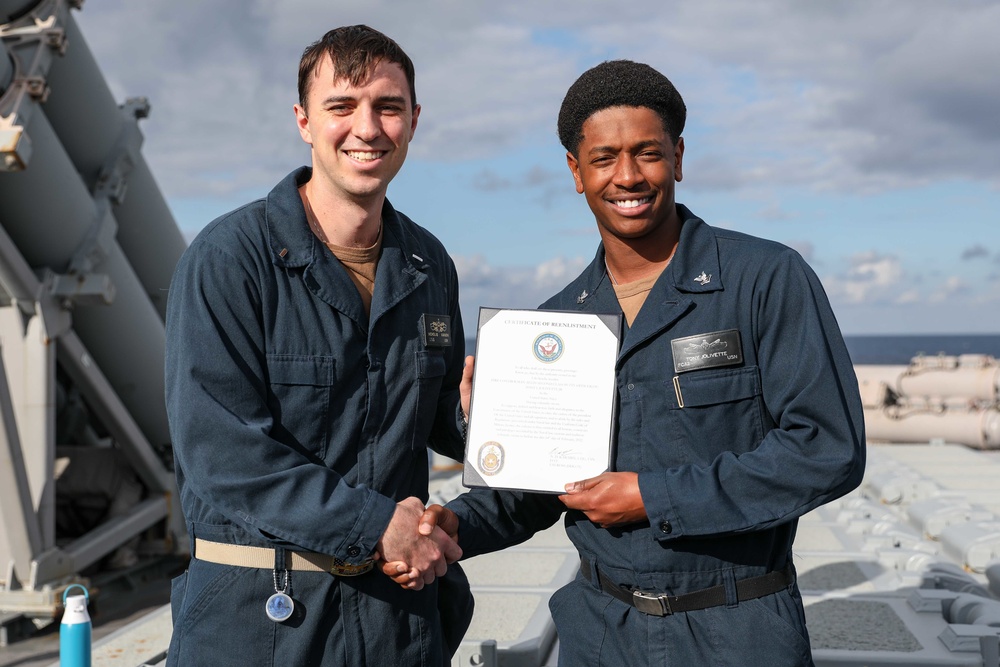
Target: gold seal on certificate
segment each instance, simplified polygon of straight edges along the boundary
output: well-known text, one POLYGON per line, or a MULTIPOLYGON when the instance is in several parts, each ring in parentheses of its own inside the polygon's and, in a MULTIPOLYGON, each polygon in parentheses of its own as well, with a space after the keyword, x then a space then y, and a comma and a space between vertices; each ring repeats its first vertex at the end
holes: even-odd
POLYGON ((566 483, 588 478, 610 469, 615 396, 615 369, 620 337, 620 315, 554 311, 481 308, 463 480, 466 486, 562 493, 566 483))
POLYGON ((498 473, 503 468, 504 451, 502 445, 493 441, 488 441, 480 447, 478 458, 478 469, 483 475, 492 476, 498 473))

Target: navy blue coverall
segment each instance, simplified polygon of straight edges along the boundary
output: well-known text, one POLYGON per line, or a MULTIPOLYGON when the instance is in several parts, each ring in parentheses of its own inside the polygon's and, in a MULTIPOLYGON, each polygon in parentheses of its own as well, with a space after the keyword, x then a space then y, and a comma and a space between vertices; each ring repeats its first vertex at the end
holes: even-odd
MULTIPOLYGON (((170 289, 167 322, 166 395, 181 502, 191 539, 323 553, 357 565, 370 556, 393 514, 396 502, 412 495, 427 500, 428 446, 458 459, 462 452, 458 390, 463 365, 464 349, 456 269, 439 240, 385 203, 383 210, 383 239, 369 318, 345 269, 310 230, 297 189, 311 177, 311 169, 302 168, 289 175, 266 196, 212 222, 195 240, 180 260, 170 289), (422 338, 422 314, 451 316, 451 346, 427 347, 422 338)), ((358 577, 337 577, 326 573, 292 572, 291 589, 297 614, 284 624, 270 621, 264 604, 275 589, 271 570, 221 565, 199 560, 195 551, 188 572, 173 582, 174 631, 168 654, 169 665, 331 665, 446 665, 438 606, 438 583, 417 592, 403 590, 377 570, 358 577)), ((459 569, 450 568, 460 593, 469 593, 459 569)), ((471 598, 451 602, 471 614, 471 598)))
MULTIPOLYGON (((801 597, 795 584, 767 597, 737 602, 734 582, 784 568, 789 561, 798 517, 858 486, 864 468, 864 426, 856 375, 820 281, 797 253, 780 244, 709 226, 682 206, 677 206, 682 225, 679 246, 623 338, 617 364, 617 415, 614 471, 635 471, 649 521, 604 530, 578 511, 566 512, 566 531, 583 558, 616 583, 648 592, 678 595, 720 585, 727 587, 727 605, 661 617, 645 614, 597 589, 597 576, 581 577, 552 595, 550 606, 560 639, 560 665, 731 665, 750 666, 811 665, 801 597), (743 359, 741 364, 676 373, 671 340, 734 329, 741 335, 743 359)), ((448 504, 460 517, 459 540, 466 557, 509 546, 554 523, 565 507, 553 496, 473 490, 448 504)), ((591 266, 541 308, 601 313, 622 312, 605 270, 603 246, 591 266)))

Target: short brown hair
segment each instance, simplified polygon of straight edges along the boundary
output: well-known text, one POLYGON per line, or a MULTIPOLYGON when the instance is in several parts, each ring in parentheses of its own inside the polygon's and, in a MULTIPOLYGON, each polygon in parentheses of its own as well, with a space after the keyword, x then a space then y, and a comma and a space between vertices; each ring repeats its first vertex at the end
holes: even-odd
POLYGON ((298 84, 299 102, 304 110, 310 86, 310 78, 326 54, 330 56, 336 79, 345 79, 355 86, 362 85, 371 75, 377 65, 382 61, 399 64, 403 70, 409 85, 412 107, 416 108, 415 73, 412 61, 396 42, 382 33, 365 25, 336 27, 304 50, 299 67, 298 84))

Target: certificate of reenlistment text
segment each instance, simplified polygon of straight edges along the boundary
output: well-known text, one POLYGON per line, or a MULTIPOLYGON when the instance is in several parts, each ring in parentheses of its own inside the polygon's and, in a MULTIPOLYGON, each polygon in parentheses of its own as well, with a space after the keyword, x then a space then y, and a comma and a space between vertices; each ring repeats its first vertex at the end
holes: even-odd
POLYGON ((563 493, 565 484, 592 477, 608 470, 611 463, 615 401, 615 368, 620 340, 620 314, 593 314, 576 312, 480 308, 480 314, 463 479, 464 486, 563 493))

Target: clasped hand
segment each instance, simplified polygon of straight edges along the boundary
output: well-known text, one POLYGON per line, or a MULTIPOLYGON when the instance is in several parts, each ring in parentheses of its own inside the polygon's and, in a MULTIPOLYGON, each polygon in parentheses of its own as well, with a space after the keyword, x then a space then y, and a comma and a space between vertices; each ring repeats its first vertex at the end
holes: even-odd
MULTIPOLYGON (((445 529, 449 524, 445 521, 437 526, 421 520, 425 513, 423 503, 415 497, 410 497, 398 503, 388 526, 376 546, 378 557, 383 567, 383 572, 392 576, 393 580, 409 589, 419 590, 447 572, 447 565, 458 560, 462 554, 455 535, 449 535, 445 529)), ((457 532, 457 519, 454 520, 454 531, 457 532)))
MULTIPOLYGON (((638 475, 633 472, 607 472, 592 478, 566 485, 566 494, 558 497, 568 508, 581 511, 592 521, 605 528, 648 520, 638 485, 638 475)), ((430 567, 421 566, 414 561, 403 558, 396 559, 383 551, 382 572, 404 588, 418 590, 446 572, 447 565, 461 557, 461 550, 458 546, 459 518, 448 508, 435 504, 427 507, 418 518, 416 524, 418 536, 442 544, 443 539, 447 544, 448 550, 442 549, 446 563, 433 562, 430 567)), ((421 511, 420 502, 413 498, 403 502, 416 501, 408 506, 421 511)))
POLYGON ((418 590, 446 573, 448 565, 462 557, 462 551, 457 542, 458 519, 455 514, 440 505, 432 505, 425 509, 419 499, 411 497, 399 503, 391 521, 378 545, 378 550, 383 573, 405 589, 418 590))

